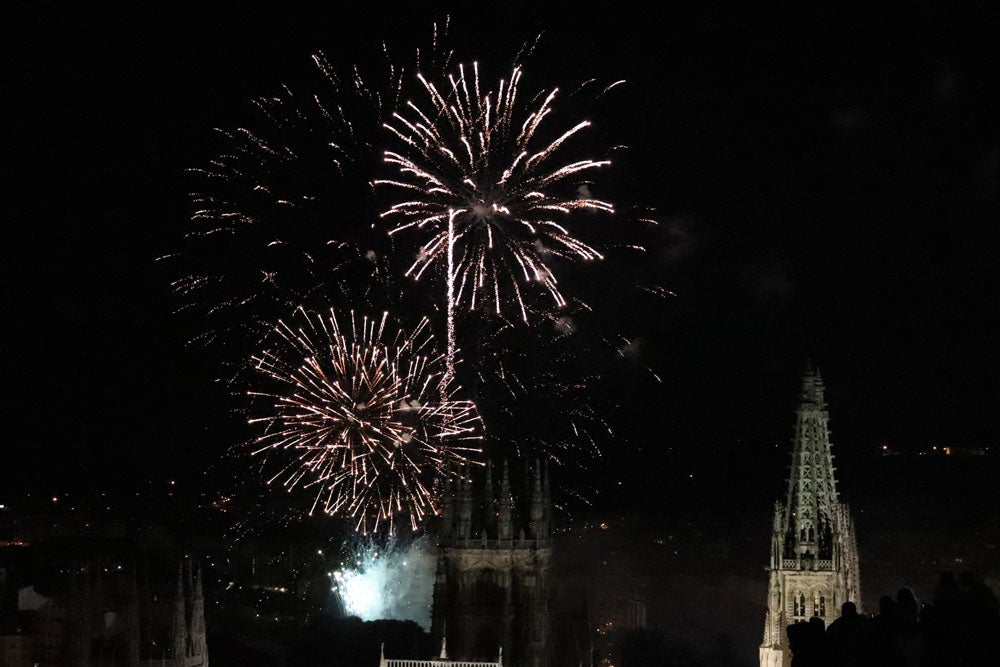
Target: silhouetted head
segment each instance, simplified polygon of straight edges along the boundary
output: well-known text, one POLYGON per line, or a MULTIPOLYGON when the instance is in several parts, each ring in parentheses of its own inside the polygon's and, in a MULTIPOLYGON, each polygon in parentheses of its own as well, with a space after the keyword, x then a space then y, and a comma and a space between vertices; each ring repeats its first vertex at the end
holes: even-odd
POLYGON ((954 574, 950 571, 942 571, 939 576, 938 583, 938 590, 949 590, 957 588, 956 580, 954 574))
POLYGON ((841 617, 853 617, 857 616, 857 608, 855 603, 850 601, 842 603, 841 612, 841 617))
POLYGON ((952 571, 944 571, 939 576, 938 583, 934 595, 934 605, 948 604, 957 598, 959 594, 959 589, 952 571))
POLYGON ((897 596, 897 601, 901 606, 916 608, 917 604, 914 594, 909 588, 905 587, 899 589, 897 596))
POLYGON ((887 615, 891 615, 895 611, 896 603, 894 599, 889 595, 884 595, 880 597, 879 604, 880 614, 887 615))
POLYGON ((978 582, 977 577, 972 572, 964 571, 958 576, 958 583, 962 588, 967 590, 975 587, 978 582))

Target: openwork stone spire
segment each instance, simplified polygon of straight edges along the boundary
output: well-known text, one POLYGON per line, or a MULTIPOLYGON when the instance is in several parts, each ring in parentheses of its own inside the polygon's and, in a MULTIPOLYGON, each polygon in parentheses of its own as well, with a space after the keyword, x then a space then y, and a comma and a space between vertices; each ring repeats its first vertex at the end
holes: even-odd
POLYGON ((794 431, 792 460, 785 503, 775 503, 773 518, 773 533, 769 568, 769 588, 763 641, 759 653, 761 667, 788 667, 791 663, 786 629, 788 625, 818 617, 828 624, 839 617, 841 605, 848 600, 859 604, 860 594, 858 556, 853 523, 848 506, 840 502, 836 484, 823 382, 818 369, 807 368, 803 375, 794 431))
POLYGON ((803 376, 793 442, 793 451, 784 522, 786 528, 784 558, 794 558, 808 555, 828 559, 832 557, 833 527, 839 506, 829 434, 827 406, 824 397, 824 386, 818 369, 807 369, 803 376))

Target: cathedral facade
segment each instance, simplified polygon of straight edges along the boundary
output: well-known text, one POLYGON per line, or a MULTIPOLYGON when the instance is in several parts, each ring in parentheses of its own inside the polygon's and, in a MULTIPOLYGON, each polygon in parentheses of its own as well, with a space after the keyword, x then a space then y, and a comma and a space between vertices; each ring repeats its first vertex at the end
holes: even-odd
POLYGON ((500 661, 512 667, 546 667, 551 664, 550 627, 551 574, 552 564, 551 511, 548 471, 538 464, 526 474, 525 487, 530 490, 517 501, 512 491, 508 466, 504 462, 498 486, 494 485, 493 466, 487 466, 484 480, 476 484, 466 470, 446 489, 438 547, 438 561, 433 597, 432 632, 436 646, 443 646, 441 658, 466 661, 500 661))
POLYGON ((835 477, 823 383, 818 370, 807 369, 803 376, 793 442, 792 461, 785 503, 775 503, 770 557, 768 597, 763 641, 759 650, 760 667, 789 667, 791 662, 786 626, 818 617, 827 625, 840 616, 841 605, 848 600, 860 605, 859 563, 853 522, 848 506, 839 500, 835 477))

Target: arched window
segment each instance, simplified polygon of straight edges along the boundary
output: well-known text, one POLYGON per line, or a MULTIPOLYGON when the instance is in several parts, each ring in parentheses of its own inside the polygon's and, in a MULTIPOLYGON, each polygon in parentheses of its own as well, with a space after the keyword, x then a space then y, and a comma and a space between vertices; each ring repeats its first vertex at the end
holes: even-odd
POLYGON ((794 611, 793 616, 797 617, 801 615, 800 613, 799 600, 798 596, 793 595, 793 601, 794 611))
POLYGON ((806 613, 806 609, 805 598, 804 593, 799 593, 799 601, 800 615, 805 617, 806 613))
POLYGON ((825 596, 821 594, 819 600, 819 606, 820 610, 819 615, 825 617, 826 615, 825 600, 825 596))
POLYGON ((817 616, 821 615, 820 608, 820 596, 819 591, 814 591, 814 596, 813 615, 817 616))
POLYGON ((492 572, 487 571, 483 571, 483 575, 474 583, 473 604, 489 607, 495 607, 502 605, 504 596, 502 588, 497 582, 492 572))
POLYGON ((812 526, 810 526, 808 530, 808 541, 812 542, 815 538, 815 534, 814 530, 812 526))

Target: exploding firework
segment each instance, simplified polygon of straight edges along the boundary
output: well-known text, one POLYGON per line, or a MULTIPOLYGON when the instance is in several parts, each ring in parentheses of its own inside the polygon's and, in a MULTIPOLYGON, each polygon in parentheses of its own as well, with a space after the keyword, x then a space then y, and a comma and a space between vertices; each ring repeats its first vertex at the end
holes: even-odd
MULTIPOLYGON (((218 151, 193 171, 192 218, 182 251, 169 258, 181 309, 192 317, 199 343, 217 342, 226 362, 241 364, 271 336, 275 343, 255 361, 260 374, 251 414, 264 431, 254 448, 273 483, 313 492, 313 508, 354 519, 362 531, 407 517, 418 524, 434 502, 433 486, 442 458, 470 457, 479 444, 452 434, 436 441, 432 433, 448 420, 411 410, 397 414, 401 424, 424 423, 418 434, 429 446, 407 441, 403 449, 415 466, 386 476, 386 449, 399 433, 390 428, 374 433, 353 422, 356 436, 334 446, 334 417, 303 407, 348 400, 331 394, 309 362, 331 368, 337 345, 366 345, 363 328, 352 319, 341 342, 328 341, 330 324, 314 313, 331 304, 360 310, 427 313, 446 351, 428 361, 422 406, 451 404, 456 373, 483 409, 489 447, 516 456, 543 456, 566 465, 593 463, 611 436, 607 403, 595 389, 603 376, 617 376, 596 361, 605 351, 598 325, 577 314, 581 297, 600 298, 576 281, 570 290, 567 262, 595 260, 621 244, 621 226, 592 225, 612 212, 612 205, 591 195, 589 180, 609 162, 581 157, 589 123, 566 111, 576 107, 577 92, 529 89, 520 66, 497 85, 483 84, 478 66, 453 69, 435 31, 435 44, 420 57, 393 62, 385 47, 361 69, 319 55, 272 95, 254 100, 256 114, 219 132, 218 151), (311 313, 304 327, 293 325, 272 332, 274 322, 299 306, 311 313), (442 280, 442 290, 427 290, 404 275, 442 280), (459 341, 465 354, 463 364, 454 366, 459 341), (487 309, 501 317, 479 317, 487 309)), ((626 291, 624 270, 608 276, 579 272, 602 282, 601 291, 626 291)), ((600 84, 586 83, 581 92, 607 91, 600 84)), ((342 434, 349 432, 347 412, 340 412, 342 434)), ((627 311, 616 301, 612 314, 627 311)))
MULTIPOLYGON (((204 166, 189 170, 195 182, 191 223, 181 252, 166 258, 180 275, 172 283, 181 309, 198 314, 199 340, 227 342, 248 333, 253 341, 276 319, 301 304, 327 303, 337 295, 352 299, 353 273, 370 279, 374 271, 384 277, 384 249, 369 228, 370 189, 357 162, 364 159, 363 140, 328 97, 341 98, 332 79, 319 81, 327 96, 298 95, 286 86, 278 95, 255 100, 260 120, 253 127, 219 130, 220 152, 204 166)), ((322 74, 325 61, 317 59, 318 71, 322 74)))
MULTIPOLYGON (((255 346, 270 324, 299 305, 324 306, 335 300, 379 310, 396 308, 390 244, 384 230, 372 224, 379 210, 371 182, 380 167, 384 138, 383 120, 400 104, 404 80, 410 80, 410 59, 396 63, 384 44, 380 52, 366 54, 367 68, 343 65, 319 51, 312 56, 312 66, 268 96, 257 97, 244 125, 216 129, 215 153, 201 165, 188 170, 192 181, 190 222, 179 250, 159 258, 171 272, 171 285, 178 300, 176 310, 194 315, 199 330, 193 341, 203 344, 236 345, 234 359, 245 359, 244 340, 255 346)), ((433 42, 424 50, 418 49, 413 65, 440 72, 451 58, 437 43, 447 32, 447 24, 433 27, 433 42)))
POLYGON ((428 630, 430 625, 430 607, 434 578, 435 557, 433 544, 425 535, 406 545, 390 539, 386 545, 380 546, 373 541, 366 541, 355 548, 341 568, 330 573, 332 587, 347 614, 357 616, 366 621, 382 619, 413 620, 428 630))
POLYGON ((253 358, 266 389, 249 391, 259 415, 249 421, 263 426, 263 433, 254 440, 253 454, 279 460, 279 470, 268 480, 292 490, 300 486, 314 490, 311 512, 319 508, 329 514, 350 518, 358 531, 376 530, 383 524, 391 530, 399 519, 406 517, 414 531, 435 508, 434 482, 454 463, 473 459, 479 450, 480 418, 473 402, 456 399, 457 387, 445 382, 445 357, 433 351, 433 341, 426 318, 411 332, 387 332, 388 315, 373 319, 352 314, 342 326, 332 309, 328 315, 313 314, 299 308, 295 324, 279 322, 273 347, 253 358))
POLYGON ((554 258, 573 260, 601 260, 602 254, 569 231, 567 219, 573 211, 613 212, 612 204, 590 196, 587 184, 570 182, 611 163, 593 159, 563 160, 564 146, 591 124, 584 120, 546 139, 544 120, 553 114, 558 88, 536 95, 532 104, 522 105, 519 99, 522 69, 518 67, 492 91, 481 88, 478 63, 467 70, 463 66, 441 83, 417 76, 429 104, 424 109, 410 101, 384 125, 401 147, 385 152, 384 161, 399 171, 393 178, 376 180, 376 185, 394 187, 406 199, 390 205, 381 216, 391 223, 390 235, 419 229, 426 237, 406 275, 419 279, 434 265, 446 273, 449 305, 473 309, 481 305, 502 313, 504 299, 509 295, 523 320, 528 320, 527 293, 539 285, 556 306, 566 305, 551 264, 554 258))

